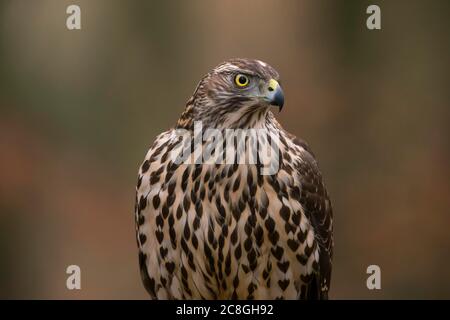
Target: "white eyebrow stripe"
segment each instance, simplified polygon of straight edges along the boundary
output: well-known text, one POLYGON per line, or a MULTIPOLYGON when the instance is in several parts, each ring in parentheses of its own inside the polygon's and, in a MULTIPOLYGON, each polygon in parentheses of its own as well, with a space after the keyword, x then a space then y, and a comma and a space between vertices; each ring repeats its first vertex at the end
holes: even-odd
POLYGON ((258 74, 248 69, 242 69, 241 67, 228 63, 227 64, 221 65, 218 67, 214 69, 213 73, 229 72, 238 71, 245 74, 252 76, 256 76, 258 74))
POLYGON ((267 68, 267 64, 266 63, 259 60, 256 61, 261 65, 261 66, 265 68, 266 66, 267 68))
POLYGON ((227 71, 239 70, 239 67, 238 67, 234 65, 229 63, 226 63, 216 68, 214 71, 218 73, 220 72, 227 71))

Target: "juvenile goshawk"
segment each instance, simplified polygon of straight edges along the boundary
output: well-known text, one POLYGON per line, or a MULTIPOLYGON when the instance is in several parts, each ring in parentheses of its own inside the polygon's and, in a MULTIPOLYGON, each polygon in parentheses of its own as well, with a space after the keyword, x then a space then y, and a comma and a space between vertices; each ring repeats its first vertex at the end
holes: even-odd
POLYGON ((333 248, 332 223, 332 207, 314 156, 307 144, 283 129, 270 110, 273 106, 283 107, 284 99, 277 72, 265 62, 248 59, 232 59, 219 65, 201 79, 175 127, 159 135, 148 152, 139 170, 136 192, 135 218, 140 270, 144 285, 153 299, 326 299, 330 288, 331 264, 333 248), (241 136, 246 143, 252 135, 235 135, 230 144, 219 142, 211 149, 212 139, 202 136, 210 128, 220 133, 241 129, 240 133, 255 129, 268 133, 265 138, 257 139, 258 148, 268 147, 277 163, 271 165, 273 172, 262 173, 263 161, 258 152, 254 162, 238 162, 237 157, 245 148, 237 148, 241 136), (226 160, 230 148, 236 151, 231 162, 216 160, 213 164, 198 158, 197 150, 202 147, 226 160), (173 157, 182 150, 193 152, 188 158, 173 157), (194 129, 197 123, 201 124, 201 130, 194 129), (187 133, 192 137, 183 140, 187 133), (273 137, 278 137, 273 147, 273 137))

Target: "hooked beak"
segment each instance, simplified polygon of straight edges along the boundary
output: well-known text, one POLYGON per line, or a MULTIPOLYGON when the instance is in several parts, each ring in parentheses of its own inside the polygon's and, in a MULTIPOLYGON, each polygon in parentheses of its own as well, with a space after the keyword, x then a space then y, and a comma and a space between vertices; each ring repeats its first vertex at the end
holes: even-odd
POLYGON ((269 80, 269 85, 267 89, 267 93, 265 97, 265 100, 271 105, 276 106, 280 107, 279 108, 280 113, 282 109, 284 104, 284 95, 283 91, 281 87, 277 81, 273 79, 269 80))

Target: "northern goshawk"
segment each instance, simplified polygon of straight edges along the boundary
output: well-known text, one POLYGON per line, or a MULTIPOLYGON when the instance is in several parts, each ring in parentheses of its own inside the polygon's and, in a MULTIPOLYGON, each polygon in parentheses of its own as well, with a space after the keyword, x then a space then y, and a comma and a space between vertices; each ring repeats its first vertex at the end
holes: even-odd
MULTIPOLYGON (((159 135, 148 152, 139 170, 136 192, 135 216, 140 270, 145 288, 153 299, 326 299, 330 288, 331 264, 333 249, 332 207, 314 156, 307 144, 284 130, 270 111, 273 106, 283 107, 284 99, 277 72, 265 62, 248 59, 232 59, 219 65, 203 77, 174 128, 159 135), (256 145, 259 151, 253 154, 253 161, 238 161, 239 152, 248 152, 247 144, 256 145), (216 134, 215 139, 237 132, 229 144, 224 139, 216 143, 205 134, 209 131, 216 134), (268 167, 259 152, 262 148, 270 154, 268 167), (217 157, 205 159, 201 155, 206 153, 217 157), (178 155, 189 150, 188 158, 178 155), (237 147, 244 141, 244 148, 237 147)), ((251 159, 249 152, 244 160, 251 159)))

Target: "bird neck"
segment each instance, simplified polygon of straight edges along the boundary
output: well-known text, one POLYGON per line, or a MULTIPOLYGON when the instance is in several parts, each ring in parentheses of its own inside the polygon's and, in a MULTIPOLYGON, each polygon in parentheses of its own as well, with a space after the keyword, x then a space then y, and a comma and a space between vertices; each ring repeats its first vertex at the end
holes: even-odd
POLYGON ((231 129, 267 129, 279 125, 271 111, 269 111, 269 107, 253 106, 234 111, 234 112, 223 113, 223 114, 215 112, 213 107, 211 107, 206 110, 198 110, 191 101, 188 101, 185 109, 178 120, 175 127, 177 129, 184 129, 194 131, 194 123, 201 123, 202 127, 206 129, 216 129, 220 130, 231 129))

